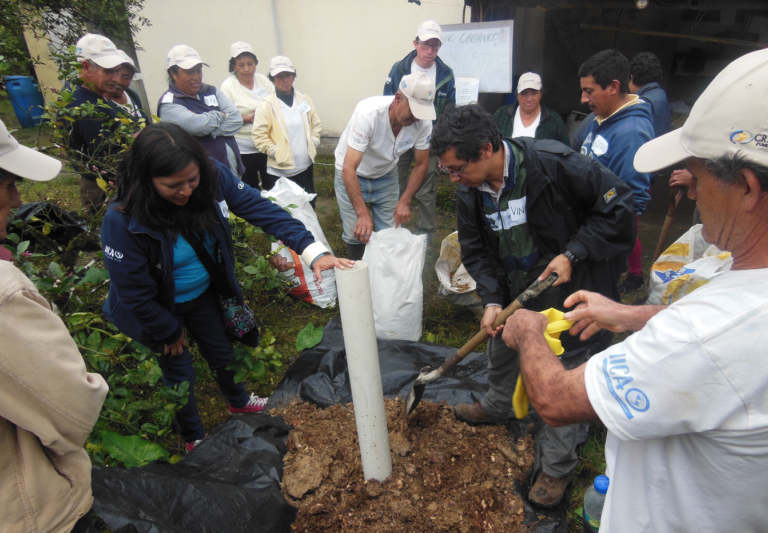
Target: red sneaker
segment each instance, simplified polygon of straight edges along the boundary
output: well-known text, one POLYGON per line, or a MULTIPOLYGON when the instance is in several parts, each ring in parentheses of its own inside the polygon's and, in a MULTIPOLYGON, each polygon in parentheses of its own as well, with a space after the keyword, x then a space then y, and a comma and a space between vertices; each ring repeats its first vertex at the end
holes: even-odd
POLYGON ((203 439, 207 437, 207 435, 200 439, 193 442, 186 442, 185 446, 187 453, 191 452, 203 439))
POLYGON ((252 394, 248 402, 245 406, 237 408, 229 405, 228 409, 231 414, 250 414, 259 412, 263 410, 269 398, 261 398, 254 395, 256 394, 252 394))

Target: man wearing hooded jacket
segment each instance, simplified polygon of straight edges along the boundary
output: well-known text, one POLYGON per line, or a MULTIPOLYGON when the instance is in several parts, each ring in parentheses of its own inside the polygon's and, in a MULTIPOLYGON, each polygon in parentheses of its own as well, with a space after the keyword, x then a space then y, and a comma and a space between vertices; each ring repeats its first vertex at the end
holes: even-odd
MULTIPOLYGON (((486 309, 480 326, 488 332, 488 392, 482 400, 473 404, 456 404, 456 417, 470 424, 502 423, 513 417, 512 400, 519 373, 519 355, 502 342, 492 324, 502 309, 536 280, 542 280, 554 271, 559 277, 555 284, 525 306, 531 310, 542 311, 552 308, 564 309, 564 300, 574 291, 587 287, 611 299, 618 300, 617 282, 625 259, 634 243, 633 202, 631 189, 604 166, 578 154, 560 142, 527 138, 503 139, 491 115, 476 104, 447 109, 432 132, 431 149, 457 186, 457 212, 459 240, 463 264, 477 284, 477 293, 486 309)), ((576 452, 579 426, 545 427, 539 435, 543 470, 531 488, 529 499, 538 506, 549 508, 560 504, 578 459, 576 452)), ((560 338, 566 351, 560 359, 565 368, 574 368, 611 344, 612 337, 607 334, 588 343, 564 333, 560 338)))
MULTIPOLYGON (((442 30, 436 22, 429 20, 421 24, 417 31, 417 35, 413 43, 415 48, 404 59, 394 64, 384 86, 384 96, 396 95, 402 77, 413 73, 424 72, 430 76, 436 88, 434 105, 437 117, 433 124, 437 121, 448 104, 455 104, 455 81, 452 69, 443 62, 437 55, 442 42, 442 30)), ((433 156, 429 158, 429 168, 422 184, 415 197, 418 203, 417 233, 431 233, 435 231, 435 207, 438 177, 437 158, 433 156)), ((415 156, 415 152, 413 147, 399 157, 398 172, 400 191, 401 197, 407 187, 411 164, 415 156)))

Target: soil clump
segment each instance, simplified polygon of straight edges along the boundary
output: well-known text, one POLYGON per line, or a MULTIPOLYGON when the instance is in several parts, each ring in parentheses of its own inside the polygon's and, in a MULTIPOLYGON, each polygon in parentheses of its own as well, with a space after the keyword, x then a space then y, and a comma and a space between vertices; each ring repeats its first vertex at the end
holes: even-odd
POLYGON ((338 404, 323 410, 311 404, 297 401, 283 408, 270 410, 269 414, 281 417, 294 428, 288 436, 288 452, 284 459, 283 493, 287 500, 299 509, 292 530, 298 532, 359 532, 382 533, 429 532, 520 532, 529 530, 522 523, 524 516, 524 502, 518 491, 534 461, 532 437, 527 436, 514 441, 505 426, 472 427, 456 419, 452 408, 444 402, 438 404, 422 401, 406 425, 403 419, 404 400, 386 398, 385 402, 393 468, 392 475, 383 482, 364 480, 356 428, 353 404, 338 404))

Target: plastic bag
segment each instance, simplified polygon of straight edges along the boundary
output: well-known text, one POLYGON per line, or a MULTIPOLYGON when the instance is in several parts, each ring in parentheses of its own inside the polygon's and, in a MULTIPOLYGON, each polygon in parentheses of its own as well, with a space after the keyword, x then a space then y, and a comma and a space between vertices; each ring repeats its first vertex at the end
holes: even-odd
MULTIPOLYGON (((298 254, 280 242, 271 244, 273 252, 279 249, 278 254, 294 264, 294 268, 282 273, 291 282, 290 294, 300 300, 324 308, 336 306, 337 294, 335 273, 332 269, 324 272, 320 283, 310 266, 303 262, 298 254)), ((315 212, 309 202, 314 199, 317 195, 307 193, 298 185, 286 178, 280 178, 272 189, 268 191, 262 191, 262 197, 271 198, 281 207, 290 209, 293 218, 301 221, 314 237, 316 242, 322 243, 331 250, 315 212), (287 207, 293 205, 297 207, 287 207)))
POLYGON ((422 274, 426 251, 426 235, 414 235, 405 228, 389 228, 372 234, 362 259, 368 263, 374 319, 377 338, 393 340, 397 339, 416 341, 420 339, 422 331, 423 293, 422 274))
POLYGON ((468 306, 481 315, 483 311, 482 303, 476 292, 476 284, 464 267, 461 260, 461 252, 458 240, 458 231, 447 236, 442 242, 440 254, 435 266, 438 278, 441 284, 438 290, 438 295, 443 299, 456 305, 468 306))
POLYGON ((651 268, 648 303, 654 305, 669 305, 698 288, 706 284, 720 273, 730 270, 733 262, 730 252, 724 252, 713 245, 706 243, 701 235, 702 224, 694 226, 683 235, 673 244, 665 250, 651 268))

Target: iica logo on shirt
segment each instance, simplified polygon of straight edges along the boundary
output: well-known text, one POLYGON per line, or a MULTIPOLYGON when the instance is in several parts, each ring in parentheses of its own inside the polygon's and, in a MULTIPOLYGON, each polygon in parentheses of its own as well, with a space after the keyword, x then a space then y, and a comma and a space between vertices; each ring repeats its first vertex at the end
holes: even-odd
POLYGON ((124 255, 120 252, 108 246, 105 246, 104 251, 104 257, 113 260, 120 262, 124 255))
POLYGON ((637 388, 631 388, 627 389, 627 387, 633 380, 630 374, 631 371, 626 358, 626 354, 614 354, 603 358, 602 369, 605 377, 608 390, 617 402, 628 419, 633 419, 634 415, 630 409, 630 407, 635 411, 642 413, 647 411, 650 407, 650 403, 646 394, 641 390, 637 388))
POLYGON ((509 202, 507 209, 498 213, 487 214, 486 217, 493 231, 499 231, 523 224, 527 223, 526 206, 526 198, 524 197, 509 202))

